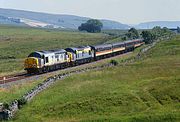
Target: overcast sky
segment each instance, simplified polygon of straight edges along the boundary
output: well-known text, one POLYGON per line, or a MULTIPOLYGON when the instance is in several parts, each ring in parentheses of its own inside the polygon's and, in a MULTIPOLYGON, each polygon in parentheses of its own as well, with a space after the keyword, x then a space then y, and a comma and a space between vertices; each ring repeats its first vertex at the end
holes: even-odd
POLYGON ((175 21, 179 20, 180 22, 180 0, 0 0, 0 8, 7 8, 25 10, 42 12, 60 14, 67 14, 76 15, 95 18, 100 19, 108 19, 118 21, 122 23, 131 24, 136 24, 142 22, 150 21, 171 20, 175 21))

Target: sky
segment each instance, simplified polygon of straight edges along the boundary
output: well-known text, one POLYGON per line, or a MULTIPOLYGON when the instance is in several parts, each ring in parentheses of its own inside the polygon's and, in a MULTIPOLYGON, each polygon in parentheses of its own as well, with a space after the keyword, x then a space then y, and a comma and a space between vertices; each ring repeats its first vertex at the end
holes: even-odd
POLYGON ((75 15, 94 18, 99 19, 105 19, 114 20, 122 23, 129 24, 137 24, 142 22, 155 21, 180 21, 180 0, 0 0, 0 8, 4 8, 15 9, 32 11, 39 12, 58 14, 64 14, 75 15))

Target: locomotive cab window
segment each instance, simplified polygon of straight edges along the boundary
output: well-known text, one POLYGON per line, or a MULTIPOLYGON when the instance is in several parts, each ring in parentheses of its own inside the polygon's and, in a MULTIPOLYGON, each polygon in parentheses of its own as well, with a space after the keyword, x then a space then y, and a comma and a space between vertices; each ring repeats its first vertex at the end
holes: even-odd
POLYGON ((63 60, 63 54, 61 54, 61 60, 63 60))
POLYGON ((46 63, 50 62, 49 61, 47 56, 46 59, 46 63))
POLYGON ((41 58, 41 55, 37 53, 32 53, 27 57, 34 57, 41 58))
POLYGON ((89 50, 89 55, 91 55, 91 50, 89 50))
POLYGON ((67 52, 64 54, 64 55, 66 61, 68 57, 69 59, 69 56, 67 52))
POLYGON ((59 60, 59 55, 55 55, 55 57, 57 60, 58 62, 59 60))

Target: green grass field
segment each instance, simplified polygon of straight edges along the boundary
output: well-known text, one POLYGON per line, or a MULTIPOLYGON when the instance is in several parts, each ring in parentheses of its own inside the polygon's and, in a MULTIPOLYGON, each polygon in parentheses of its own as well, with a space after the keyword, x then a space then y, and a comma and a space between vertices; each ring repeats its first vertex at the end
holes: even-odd
MULTIPOLYGON (((180 82, 180 36, 178 36, 172 40, 160 42, 144 56, 144 60, 140 60, 133 63, 105 69, 100 71, 89 71, 91 72, 71 76, 59 82, 52 86, 47 90, 42 92, 23 108, 19 111, 14 120, 18 122, 55 122, 80 121, 84 122, 97 121, 116 121, 139 122, 143 121, 156 122, 169 122, 180 121, 180 82)), ((123 59, 115 59, 119 62, 123 59)))
POLYGON ((6 74, 11 74, 15 72, 23 71, 23 62, 24 60, 31 52, 36 51, 42 50, 59 49, 74 46, 85 45, 89 45, 100 44, 105 42, 109 40, 109 36, 105 34, 94 34, 75 32, 71 31, 53 30, 43 29, 27 28, 23 27, 3 26, 1 24, 0 29, 0 76, 6 74))

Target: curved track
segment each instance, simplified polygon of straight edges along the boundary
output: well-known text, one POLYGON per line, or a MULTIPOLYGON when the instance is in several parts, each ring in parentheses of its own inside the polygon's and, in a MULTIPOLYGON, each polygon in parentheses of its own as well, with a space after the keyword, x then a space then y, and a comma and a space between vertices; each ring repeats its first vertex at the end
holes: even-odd
MULTIPOLYGON (((25 72, 21 73, 10 75, 5 76, 1 77, 0 78, 0 85, 8 83, 13 82, 20 80, 21 80, 35 76, 37 76, 34 74, 30 75, 25 72)), ((122 54, 107 58, 96 61, 94 61, 92 62, 79 65, 77 66, 82 66, 91 64, 99 62, 102 62, 103 60, 112 59, 118 57, 119 57, 130 54, 131 53, 133 52, 129 52, 127 53, 122 54)), ((64 69, 59 69, 62 70, 66 70, 70 68, 71 68, 73 67, 69 67, 64 69)), ((38 74, 38 75, 42 75, 47 73, 43 73, 44 74, 38 74)), ((49 72, 48 73, 50 73, 55 72, 53 71, 49 72)), ((76 65, 75 67, 77 67, 76 65)))

